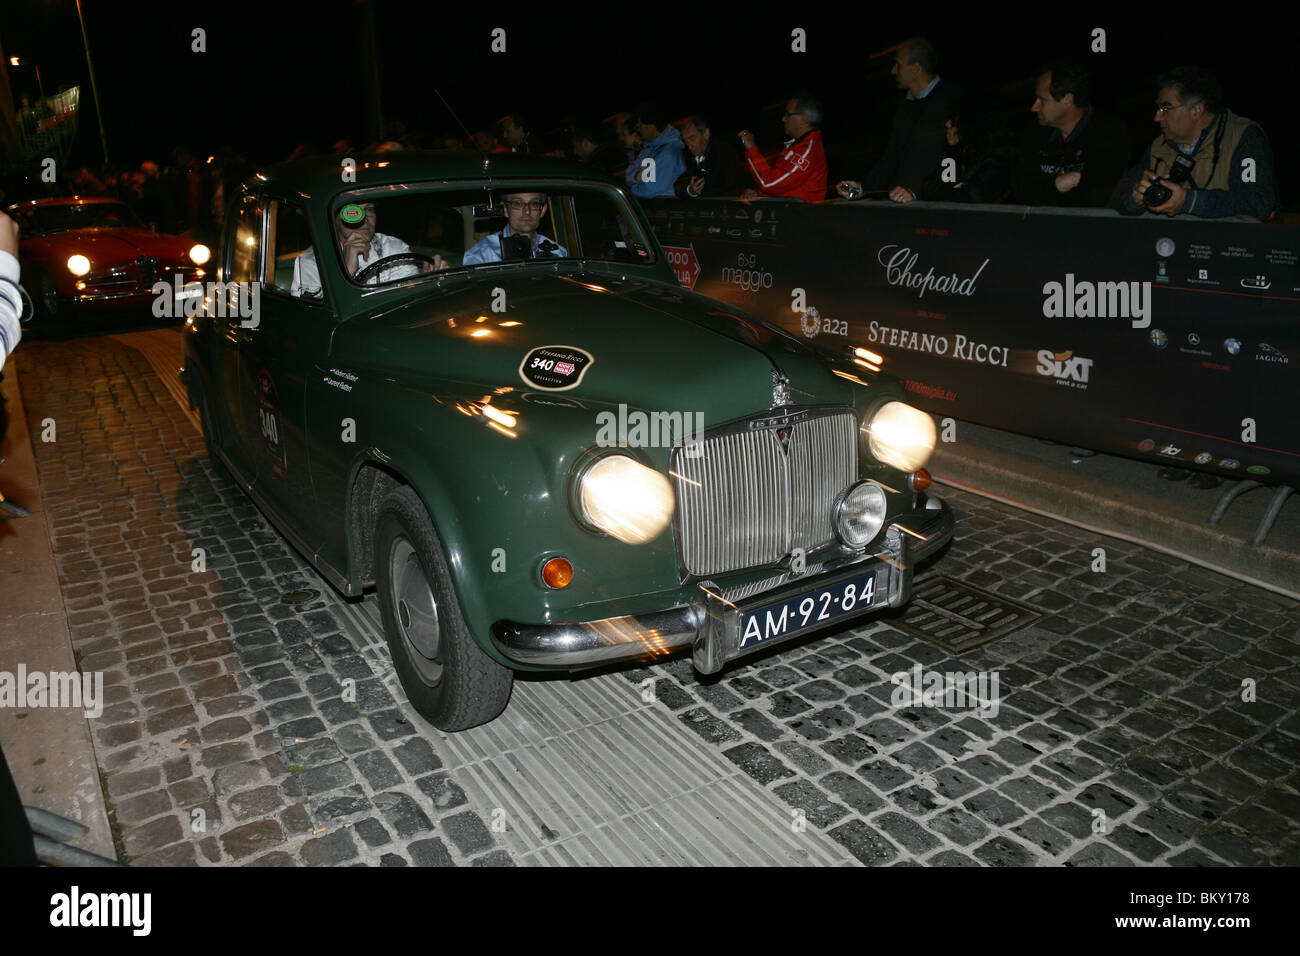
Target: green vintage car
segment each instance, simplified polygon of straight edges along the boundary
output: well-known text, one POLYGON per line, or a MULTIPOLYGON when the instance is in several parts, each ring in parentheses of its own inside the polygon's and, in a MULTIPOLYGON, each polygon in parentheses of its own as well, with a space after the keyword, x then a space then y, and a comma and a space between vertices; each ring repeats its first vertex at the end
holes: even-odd
POLYGON ((913 567, 952 537, 952 511, 924 490, 936 431, 865 349, 829 358, 758 318, 681 288, 641 209, 626 191, 567 161, 507 155, 388 153, 343 164, 324 158, 268 168, 247 182, 230 207, 212 284, 175 293, 186 317, 184 380, 210 450, 290 541, 347 597, 376 587, 393 662, 413 706, 441 730, 458 730, 489 721, 505 709, 515 670, 583 669, 689 651, 701 672, 829 625, 908 601, 913 567))

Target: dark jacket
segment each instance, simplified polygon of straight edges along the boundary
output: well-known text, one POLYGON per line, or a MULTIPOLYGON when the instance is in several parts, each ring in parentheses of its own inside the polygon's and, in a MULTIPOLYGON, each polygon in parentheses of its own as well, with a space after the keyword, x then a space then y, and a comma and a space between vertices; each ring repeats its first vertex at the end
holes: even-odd
POLYGON ((928 95, 918 100, 903 99, 898 105, 885 151, 872 169, 861 181, 865 190, 891 189, 896 186, 904 186, 919 196, 939 165, 946 145, 945 122, 957 113, 958 89, 951 83, 941 78, 928 95))
POLYGON ((749 184, 739 153, 726 141, 717 137, 711 137, 709 146, 704 156, 697 159, 688 147, 682 151, 687 170, 675 181, 674 188, 678 198, 691 198, 685 190, 692 178, 703 175, 706 181, 700 197, 737 197, 749 184))
MULTIPOLYGON (((1195 161, 1189 182, 1184 183, 1189 192, 1182 212, 1204 218, 1215 218, 1242 215, 1264 220, 1271 218, 1279 203, 1273 154, 1266 135, 1253 121, 1225 110, 1199 139, 1192 154, 1195 161), (1243 180, 1244 164, 1249 159, 1254 175, 1251 181, 1243 180)), ((1129 170, 1119 182, 1111 198, 1111 206, 1124 215, 1137 215, 1147 210, 1132 201, 1131 190, 1144 170, 1153 169, 1153 152, 1163 159, 1157 171, 1162 174, 1168 172, 1175 147, 1158 135, 1145 152, 1141 163, 1129 170)))
POLYGON ((1115 117, 1097 112, 1090 106, 1066 140, 1057 129, 1034 128, 1026 134, 1013 184, 1013 202, 1032 205, 1075 207, 1105 207, 1117 181, 1121 178, 1131 159, 1129 139, 1124 127, 1115 117), (1054 186, 1058 175, 1076 171, 1082 173, 1079 185, 1063 193, 1054 186))

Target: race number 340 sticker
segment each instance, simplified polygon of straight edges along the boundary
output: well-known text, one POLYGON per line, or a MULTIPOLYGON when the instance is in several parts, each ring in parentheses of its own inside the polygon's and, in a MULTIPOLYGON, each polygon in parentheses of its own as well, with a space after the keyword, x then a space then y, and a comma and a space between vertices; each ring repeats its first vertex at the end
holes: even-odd
POLYGON ((588 351, 571 346, 553 345, 533 349, 524 359, 519 369, 520 376, 530 384, 540 389, 559 391, 571 389, 579 385, 587 370, 594 362, 594 358, 588 351))

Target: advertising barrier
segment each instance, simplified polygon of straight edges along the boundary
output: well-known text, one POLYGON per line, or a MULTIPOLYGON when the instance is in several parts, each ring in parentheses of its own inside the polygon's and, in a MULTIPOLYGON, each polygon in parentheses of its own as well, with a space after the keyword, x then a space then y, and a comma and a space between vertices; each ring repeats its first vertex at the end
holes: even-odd
POLYGON ((645 205, 682 285, 748 310, 821 348, 841 352, 860 346, 882 357, 883 370, 901 379, 916 405, 930 412, 1116 454, 1277 484, 1300 482, 1300 228, 1247 222, 1122 216, 1110 211, 920 203, 858 202, 812 206, 778 201, 666 200, 645 205))

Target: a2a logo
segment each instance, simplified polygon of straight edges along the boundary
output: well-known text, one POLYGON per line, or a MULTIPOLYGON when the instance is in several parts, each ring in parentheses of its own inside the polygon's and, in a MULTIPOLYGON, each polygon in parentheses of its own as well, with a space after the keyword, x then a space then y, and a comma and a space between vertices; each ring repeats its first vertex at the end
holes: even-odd
POLYGON ((1036 368, 1038 374, 1055 378, 1057 383, 1079 388, 1086 388, 1089 381, 1093 359, 1075 355, 1070 349, 1060 353, 1045 349, 1037 353, 1038 362, 1036 368))

